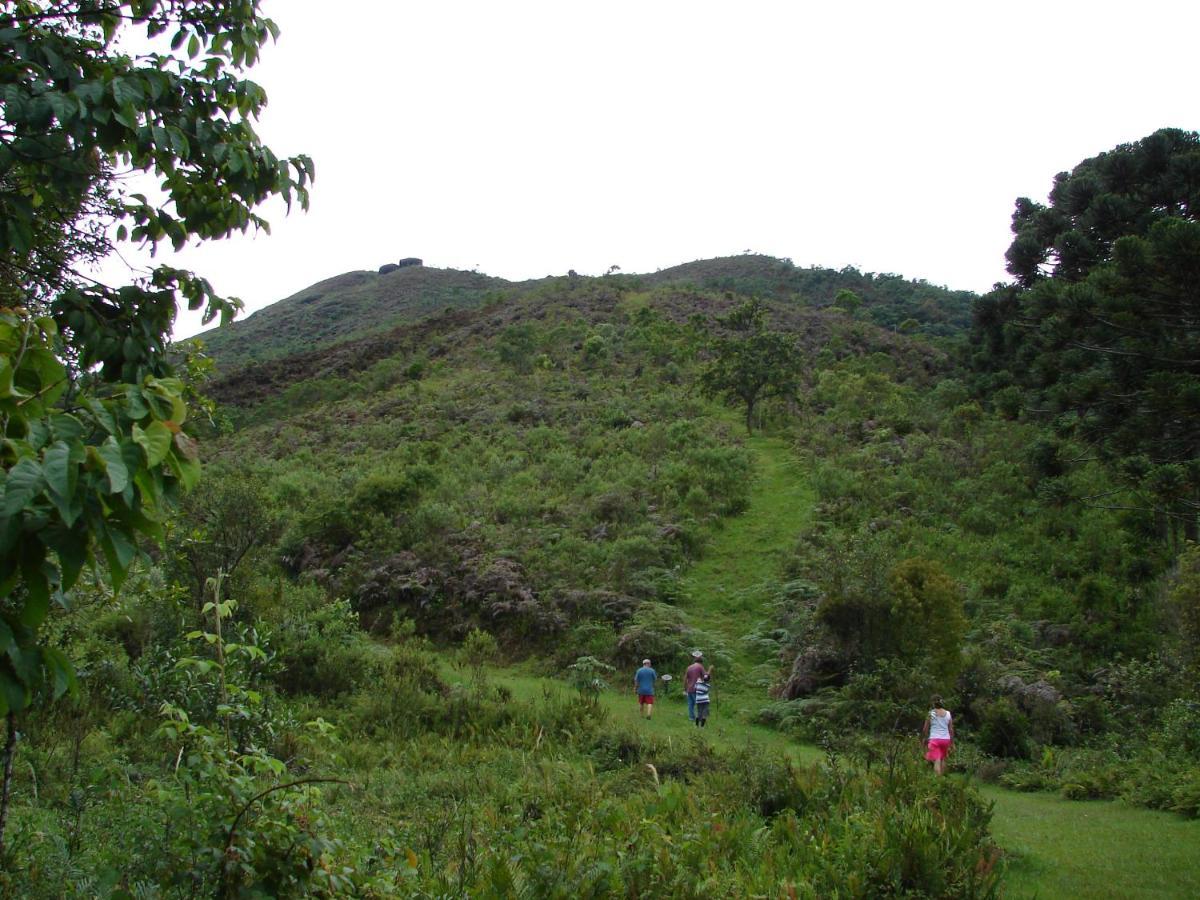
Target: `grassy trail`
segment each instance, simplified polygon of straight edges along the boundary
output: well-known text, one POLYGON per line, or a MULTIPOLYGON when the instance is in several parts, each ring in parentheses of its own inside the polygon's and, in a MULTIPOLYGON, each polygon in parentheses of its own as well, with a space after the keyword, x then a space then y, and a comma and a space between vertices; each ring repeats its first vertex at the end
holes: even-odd
POLYGON ((816 495, 798 470, 785 440, 757 435, 746 442, 756 459, 757 471, 750 495, 749 509, 741 515, 727 520, 702 558, 683 579, 688 616, 693 626, 726 639, 739 668, 762 662, 747 655, 740 640, 763 616, 761 586, 777 580, 781 556, 791 548, 797 535, 809 521, 816 495))
MULTIPOLYGON (((740 640, 765 616, 763 585, 778 576, 778 562, 809 518, 815 495, 782 439, 758 436, 747 441, 756 458, 757 476, 746 513, 726 522, 703 559, 685 576, 685 608, 692 624, 724 642, 734 657, 728 670, 715 673, 716 697, 711 725, 700 734, 687 720, 684 699, 678 692, 661 697, 652 721, 641 721, 622 672, 616 679, 622 690, 609 692, 601 697, 614 722, 645 729, 674 740, 705 739, 726 748, 750 745, 782 750, 807 763, 821 758, 821 751, 749 720, 763 700, 762 663, 740 640)), ((1020 898, 1187 898, 1200 896, 1200 822, 1111 802, 1068 801, 1052 795, 1021 793, 983 785, 983 793, 994 805, 993 833, 1010 858, 1005 881, 1005 896, 1020 898)), ((534 698, 548 691, 568 691, 563 684, 507 668, 493 673, 519 697, 534 698)))

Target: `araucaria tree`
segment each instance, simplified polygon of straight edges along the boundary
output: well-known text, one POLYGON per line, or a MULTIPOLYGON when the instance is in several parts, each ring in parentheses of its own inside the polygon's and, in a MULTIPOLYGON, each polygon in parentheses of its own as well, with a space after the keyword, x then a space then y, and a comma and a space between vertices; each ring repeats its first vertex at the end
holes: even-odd
POLYGON ((200 472, 182 382, 174 376, 165 351, 179 303, 204 311, 206 321, 231 318, 239 303, 216 296, 204 278, 161 264, 131 285, 103 286, 82 271, 124 241, 153 248, 166 241, 174 248, 267 225, 254 210, 273 195, 306 208, 313 164, 304 156, 281 160, 262 144, 251 125, 267 101, 263 89, 241 76, 278 29, 259 13, 259 0, 3 0, 0 4, 0 456, 3 472, 0 518, 0 713, 11 717, 41 696, 61 694, 74 680, 70 661, 38 637, 52 603, 69 605, 71 589, 88 569, 119 588, 142 538, 161 539, 161 517, 175 496, 194 482, 200 472), (140 172, 157 182, 157 190, 130 194, 123 185, 140 172), (120 46, 144 46, 143 55, 128 55, 120 46))
POLYGON ((1026 410, 1052 418, 1060 430, 1095 447, 1100 456, 1124 472, 1148 504, 1195 535, 1200 502, 1200 234, 1200 133, 1166 129, 1080 163, 1072 172, 1058 174, 1047 206, 1020 198, 1013 217, 1014 240, 1007 253, 1008 269, 1017 283, 997 290, 978 303, 973 332, 978 366, 990 371, 995 389, 1013 383, 1024 392, 1026 410))
POLYGON ((756 408, 765 400, 773 398, 793 398, 797 392, 803 364, 803 357, 793 336, 767 329, 766 310, 760 299, 751 299, 740 304, 728 315, 719 320, 724 330, 713 338, 710 345, 711 358, 700 373, 700 389, 709 397, 724 396, 730 403, 739 403, 744 406, 747 433, 752 433, 756 408))

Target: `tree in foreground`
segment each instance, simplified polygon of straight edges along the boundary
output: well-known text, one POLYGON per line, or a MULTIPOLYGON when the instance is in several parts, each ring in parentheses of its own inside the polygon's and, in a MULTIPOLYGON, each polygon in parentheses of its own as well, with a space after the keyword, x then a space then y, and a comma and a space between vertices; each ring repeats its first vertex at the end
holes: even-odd
POLYGON ((4 471, 0 515, 0 713, 9 714, 10 750, 14 714, 45 694, 58 696, 74 683, 70 661, 38 637, 52 603, 69 606, 71 590, 87 572, 119 589, 142 538, 161 540, 163 512, 200 474, 195 442, 188 434, 186 391, 166 356, 167 344, 178 305, 204 311, 205 321, 230 319, 240 304, 217 296, 204 278, 161 264, 133 283, 113 288, 87 276, 88 266, 126 242, 151 248, 219 238, 268 225, 254 210, 273 196, 306 208, 313 164, 304 156, 280 160, 262 143, 251 125, 267 101, 262 88, 241 76, 278 29, 260 14, 258 0, 8 0, 0 3, 0 459, 4 471), (127 178, 142 172, 158 181, 156 193, 129 193, 127 178), (148 51, 136 57, 120 49, 122 38, 144 43, 148 51))
POLYGON ((759 299, 744 301, 720 321, 727 331, 713 338, 711 345, 711 358, 700 374, 700 389, 709 397, 724 396, 730 403, 741 403, 744 407, 747 433, 752 433, 755 411, 763 401, 773 398, 791 399, 796 395, 802 370, 803 358, 794 338, 785 333, 768 330, 766 323, 766 309, 759 299))

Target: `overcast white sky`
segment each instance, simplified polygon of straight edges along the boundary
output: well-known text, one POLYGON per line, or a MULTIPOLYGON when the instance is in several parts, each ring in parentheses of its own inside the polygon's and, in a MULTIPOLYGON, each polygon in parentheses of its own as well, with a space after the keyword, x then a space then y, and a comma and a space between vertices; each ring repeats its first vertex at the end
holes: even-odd
MULTIPOLYGON (((310 213, 272 211, 273 234, 222 241, 171 260, 207 275, 219 292, 242 297, 251 312, 326 277, 415 255, 438 267, 472 268, 513 280, 576 271, 597 275, 613 264, 634 273, 748 249, 815 265, 888 272, 981 292, 1002 278, 1013 201, 1022 194, 1044 200, 1055 172, 1161 127, 1200 128, 1194 44, 1200 25, 1200 4, 1193 2, 789 2, 641 0, 637 2, 422 2, 265 0, 264 9, 282 28, 281 38, 249 76, 266 88, 271 101, 258 130, 279 155, 307 152, 317 167, 310 213)), ((197 329, 183 320, 180 336, 197 329)))

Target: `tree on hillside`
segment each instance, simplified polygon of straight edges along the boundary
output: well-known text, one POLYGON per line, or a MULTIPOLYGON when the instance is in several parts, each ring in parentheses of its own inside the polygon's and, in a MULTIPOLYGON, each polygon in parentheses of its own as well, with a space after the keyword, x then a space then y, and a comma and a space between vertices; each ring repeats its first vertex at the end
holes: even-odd
POLYGON ((86 265, 127 242, 152 248, 218 238, 268 225, 254 210, 273 195, 306 208, 313 164, 304 156, 279 160, 260 140, 251 124, 267 101, 262 88, 241 76, 278 29, 259 13, 259 0, 4 0, 0 5, 0 417, 3 502, 0 519, 0 712, 9 714, 10 749, 14 714, 43 693, 60 695, 74 680, 70 661, 38 637, 52 603, 68 606, 71 587, 91 568, 119 588, 143 538, 162 539, 162 513, 200 474, 195 442, 188 434, 185 386, 174 374, 165 350, 179 302, 204 311, 206 321, 231 318, 239 303, 216 296, 205 279, 163 264, 128 286, 104 286, 85 274, 86 265), (142 172, 157 179, 158 194, 128 193, 127 176, 142 172), (133 57, 118 47, 123 36, 146 40, 147 53, 133 57))
POLYGON ((863 302, 861 298, 858 294, 851 290, 843 288, 838 290, 834 298, 833 308, 843 310, 848 313, 853 314, 859 310, 863 302))
POLYGON ((1194 532, 1200 504, 1200 330, 1200 133, 1166 129, 1088 160, 1056 178, 1048 207, 1019 198, 1013 220, 1014 239, 1006 257, 1016 283, 996 290, 978 303, 972 334, 977 367, 992 373, 992 387, 1012 383, 1024 390, 1026 410, 1055 421, 1060 429, 1094 446, 1100 455, 1128 476, 1147 504, 1194 532))
POLYGON ((744 302, 719 321, 725 330, 713 337, 710 343, 711 358, 700 373, 700 386, 706 397, 724 396, 729 402, 744 404, 747 433, 752 433, 755 411, 763 401, 772 398, 793 398, 797 392, 804 359, 793 336, 767 329, 765 307, 759 299, 751 299, 744 302))
POLYGON ((177 520, 167 540, 168 557, 177 569, 182 581, 191 587, 193 600, 199 610, 206 592, 206 583, 217 571, 233 579, 239 567, 247 557, 276 538, 281 524, 258 477, 250 470, 237 467, 220 467, 215 470, 210 464, 202 482, 182 500, 177 520))

